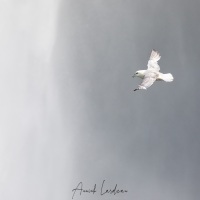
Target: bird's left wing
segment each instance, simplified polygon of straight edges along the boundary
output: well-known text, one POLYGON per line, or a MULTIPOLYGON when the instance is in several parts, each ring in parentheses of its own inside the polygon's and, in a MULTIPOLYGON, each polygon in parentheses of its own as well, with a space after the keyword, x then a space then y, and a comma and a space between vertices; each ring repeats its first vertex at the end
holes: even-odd
POLYGON ((138 87, 138 89, 137 87, 134 91, 142 89, 146 89, 150 87, 156 80, 157 76, 158 77, 157 73, 153 72, 150 72, 146 74, 142 82, 138 87))
POLYGON ((160 69, 160 67, 157 62, 158 62, 158 59, 159 61, 161 57, 159 53, 157 52, 159 51, 153 50, 152 51, 150 57, 150 58, 147 65, 148 69, 148 70, 152 70, 159 71, 160 69))

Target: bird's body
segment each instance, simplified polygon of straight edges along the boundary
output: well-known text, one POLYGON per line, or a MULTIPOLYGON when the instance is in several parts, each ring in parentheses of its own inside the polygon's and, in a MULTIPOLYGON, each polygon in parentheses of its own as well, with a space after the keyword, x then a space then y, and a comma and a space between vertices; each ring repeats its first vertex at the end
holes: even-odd
POLYGON ((138 77, 144 80, 142 82, 134 91, 142 89, 146 89, 151 86, 154 82, 159 80, 160 81, 171 82, 173 81, 173 77, 171 73, 164 74, 160 72, 159 73, 160 67, 157 62, 159 61, 161 57, 157 51, 153 50, 152 50, 150 58, 148 62, 147 69, 148 70, 140 70, 136 71, 136 72, 133 77, 138 77))

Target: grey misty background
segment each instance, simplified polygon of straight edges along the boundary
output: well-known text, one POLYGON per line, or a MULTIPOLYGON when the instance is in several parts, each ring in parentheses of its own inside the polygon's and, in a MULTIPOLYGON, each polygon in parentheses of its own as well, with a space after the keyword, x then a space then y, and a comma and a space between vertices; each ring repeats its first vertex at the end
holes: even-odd
POLYGON ((92 188, 96 182, 98 191, 103 180, 106 179, 106 189, 113 188, 117 182, 119 188, 128 190, 127 194, 101 196, 88 194, 76 195, 75 199, 87 200, 94 199, 177 200, 194 200, 199 199, 200 175, 199 167, 200 161, 199 153, 200 149, 199 122, 200 109, 198 104, 200 100, 199 81, 199 43, 200 28, 199 1, 172 0, 166 1, 146 0, 71 1, 40 0, 34 1, 2 1, 0 11, 1 30, 0 61, 1 70, 0 77, 1 101, 0 152, 0 197, 5 200, 38 199, 58 200, 71 199, 72 195, 71 191, 81 180, 86 188, 92 188), (158 50, 162 57, 159 63, 163 73, 171 72, 175 79, 173 83, 156 83, 146 91, 132 92, 141 81, 131 77, 136 70, 145 69, 152 48, 158 50))

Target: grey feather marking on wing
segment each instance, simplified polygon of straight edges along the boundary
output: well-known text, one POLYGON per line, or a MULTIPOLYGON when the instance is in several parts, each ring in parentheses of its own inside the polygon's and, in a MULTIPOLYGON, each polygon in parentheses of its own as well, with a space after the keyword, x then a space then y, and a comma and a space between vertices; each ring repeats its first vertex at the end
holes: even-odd
POLYGON ((158 73, 149 71, 150 72, 147 72, 142 82, 135 91, 138 90, 142 89, 146 89, 150 87, 156 80, 158 76, 158 73))

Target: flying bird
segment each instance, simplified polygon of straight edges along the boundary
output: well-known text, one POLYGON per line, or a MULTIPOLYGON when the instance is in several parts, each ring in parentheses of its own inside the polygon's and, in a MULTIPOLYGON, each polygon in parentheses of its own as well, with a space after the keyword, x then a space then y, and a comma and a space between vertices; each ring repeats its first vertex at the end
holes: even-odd
POLYGON ((147 65, 147 70, 140 70, 136 71, 134 75, 131 77, 138 77, 142 79, 143 79, 141 84, 137 87, 139 88, 134 89, 134 91, 141 90, 141 89, 145 89, 145 90, 151 86, 154 82, 160 80, 158 81, 172 82, 174 78, 173 77, 171 73, 164 74, 160 72, 160 66, 158 65, 158 61, 159 61, 161 57, 159 53, 155 50, 153 49, 151 53, 150 58, 147 65))

